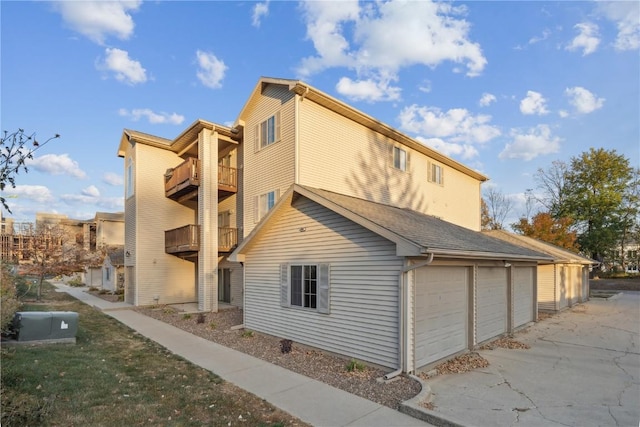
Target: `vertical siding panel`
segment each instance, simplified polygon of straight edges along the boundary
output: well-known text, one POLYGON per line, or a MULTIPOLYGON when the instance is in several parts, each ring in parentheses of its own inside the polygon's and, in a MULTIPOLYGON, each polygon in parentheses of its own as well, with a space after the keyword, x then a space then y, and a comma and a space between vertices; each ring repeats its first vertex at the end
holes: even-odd
POLYGON ((396 367, 398 360, 398 275, 402 267, 402 258, 395 256, 395 245, 350 221, 306 199, 299 199, 291 206, 283 207, 270 225, 246 254, 245 273, 245 324, 247 328, 286 338, 348 356, 390 367, 396 367), (314 310, 281 306, 281 264, 306 262, 315 264, 330 263, 330 314, 321 314, 314 310), (306 232, 299 231, 302 226, 306 232))
POLYGON ((160 303, 195 302, 194 270, 193 263, 165 253, 164 231, 194 223, 194 211, 165 197, 164 186, 164 174, 167 169, 179 165, 183 160, 170 151, 158 149, 137 143, 134 148, 135 153, 134 166, 135 181, 134 200, 127 201, 126 247, 130 254, 127 266, 134 266, 136 290, 135 304, 140 305, 150 305, 155 303, 154 297, 157 296, 160 303))

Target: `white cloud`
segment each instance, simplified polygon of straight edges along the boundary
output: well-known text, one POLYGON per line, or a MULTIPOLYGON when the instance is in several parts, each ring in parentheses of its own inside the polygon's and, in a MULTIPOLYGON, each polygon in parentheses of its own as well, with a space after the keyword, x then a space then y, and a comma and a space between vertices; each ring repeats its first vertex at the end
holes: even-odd
POLYGON ((497 101, 496 96, 490 93, 484 93, 479 101, 479 105, 484 107, 488 106, 492 103, 497 101))
POLYGON ((39 185, 18 185, 13 189, 10 185, 4 189, 5 196, 15 196, 17 200, 30 200, 39 203, 50 203, 54 201, 54 198, 51 192, 47 187, 39 185))
POLYGON ((404 130, 418 135, 417 139, 426 142, 430 145, 439 147, 450 153, 470 155, 478 154, 469 144, 483 144, 502 134, 498 128, 489 124, 492 116, 486 115, 472 115, 468 110, 459 108, 444 112, 434 107, 421 107, 414 104, 403 109, 399 114, 400 128, 404 130), (455 148, 448 144, 455 144, 460 146, 455 148))
POLYGON ((588 90, 582 87, 573 87, 565 89, 565 94, 569 99, 569 103, 574 106, 577 113, 582 114, 587 114, 601 108, 604 104, 605 98, 599 98, 588 90))
POLYGON ((544 115, 549 113, 546 107, 546 100, 540 93, 533 91, 527 91, 527 96, 521 100, 520 105, 520 110, 522 114, 529 115, 537 114, 538 115, 544 115))
POLYGON ((565 110, 559 110, 559 112, 558 113, 561 118, 567 118, 569 116, 569 112, 568 112, 565 110))
POLYGON ((253 9, 252 20, 252 25, 255 27, 260 27, 262 17, 268 15, 269 11, 269 1, 261 3, 256 3, 253 9))
POLYGON ((59 11, 63 19, 68 26, 97 43, 103 45, 107 36, 112 35, 123 40, 127 39, 133 34, 134 22, 129 12, 136 12, 143 1, 116 1, 59 1, 53 2, 54 7, 59 11))
POLYGON ((602 1, 597 3, 599 8, 609 20, 613 21, 617 25, 618 33, 614 45, 615 49, 620 51, 633 50, 640 48, 640 3, 636 1, 602 1))
POLYGON ((462 6, 455 7, 448 3, 392 1, 385 2, 329 1, 303 2, 302 7, 307 25, 307 36, 313 43, 317 55, 303 58, 297 72, 303 78, 331 67, 343 67, 356 71, 359 81, 378 79, 383 82, 396 80, 400 69, 416 65, 422 65, 432 68, 448 61, 466 68, 467 76, 477 76, 482 72, 487 62, 478 43, 469 40, 470 24, 461 17, 467 10, 462 6))
POLYGON ((528 43, 531 44, 535 44, 545 40, 548 39, 552 32, 548 29, 544 29, 541 36, 535 36, 530 39, 528 43))
POLYGON ((583 55, 584 56, 588 55, 596 51, 600 41, 597 24, 586 22, 577 24, 574 27, 580 32, 564 49, 572 51, 582 49, 583 55))
POLYGON ((432 85, 430 80, 425 80, 422 84, 422 85, 418 87, 418 91, 419 90, 425 93, 430 93, 432 89, 432 85))
POLYGON ((478 156, 479 154, 478 150, 473 146, 469 144, 465 144, 449 143, 439 138, 426 138, 418 137, 415 139, 426 145, 448 156, 458 156, 464 159, 469 159, 478 156))
POLYGON ((68 154, 63 154, 59 155, 55 154, 47 154, 35 158, 26 160, 26 164, 35 170, 53 175, 68 175, 80 179, 86 178, 85 172, 81 170, 78 163, 74 160, 70 158, 68 154))
POLYGON ((223 85, 221 83, 225 76, 225 72, 228 68, 223 61, 218 59, 214 54, 198 50, 196 53, 199 68, 196 75, 203 85, 213 89, 219 88, 223 85))
POLYGON ((128 52, 117 48, 106 48, 104 61, 103 61, 98 64, 98 68, 107 70, 114 73, 117 80, 128 84, 133 85, 146 82, 147 80, 146 70, 142 67, 141 63, 130 58, 128 52))
POLYGON ((347 97, 353 101, 359 101, 364 100, 373 102, 378 101, 400 100, 401 88, 394 86, 389 86, 389 81, 377 81, 373 79, 354 81, 346 77, 342 77, 336 86, 337 92, 347 97))
POLYGON ((512 129, 510 134, 513 142, 507 143, 504 149, 499 155, 499 159, 521 159, 529 161, 539 156, 548 154, 557 153, 560 149, 561 138, 552 136, 551 131, 548 125, 541 124, 524 132, 516 129, 512 129))
POLYGON ((119 186, 123 185, 124 181, 123 176, 112 172, 108 172, 103 175, 103 182, 108 184, 112 186, 119 186))
POLYGON ((98 188, 94 185, 91 185, 83 189, 81 193, 86 196, 98 198, 100 196, 100 192, 98 188))
POLYGON ((100 195, 92 193, 91 186, 86 189, 82 190, 81 194, 64 194, 60 196, 60 199, 69 205, 93 205, 103 209, 112 210, 121 210, 124 206, 124 197, 100 197, 100 195))
POLYGON ((176 113, 171 113, 171 114, 163 112, 156 113, 150 109, 137 109, 129 110, 122 108, 118 110, 119 116, 128 117, 135 121, 137 121, 144 117, 152 124, 162 124, 167 123, 175 125, 181 124, 185 119, 185 117, 176 113))

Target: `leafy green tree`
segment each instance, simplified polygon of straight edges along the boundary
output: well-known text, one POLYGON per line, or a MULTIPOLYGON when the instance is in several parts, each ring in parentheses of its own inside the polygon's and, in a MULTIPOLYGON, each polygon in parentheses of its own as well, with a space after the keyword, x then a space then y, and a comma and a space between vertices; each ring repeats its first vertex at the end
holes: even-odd
POLYGON ((576 224, 578 235, 578 242, 582 252, 597 260, 602 261, 605 253, 612 249, 620 239, 622 230, 628 226, 624 219, 635 212, 636 218, 638 207, 629 205, 629 186, 633 185, 634 171, 628 159, 614 150, 597 149, 591 148, 588 152, 584 152, 579 156, 572 158, 570 166, 566 173, 562 204, 553 215, 557 217, 569 216, 576 224))
MULTIPOLYGON (((33 153, 53 139, 60 138, 59 133, 52 137, 41 143, 36 140, 35 133, 29 135, 25 133, 23 129, 19 129, 11 134, 5 131, 0 139, 0 193, 9 185, 13 188, 16 188, 15 177, 22 171, 29 172, 25 162, 28 159, 33 159, 33 153)), ((12 213, 4 197, 0 196, 0 202, 3 208, 12 213)))

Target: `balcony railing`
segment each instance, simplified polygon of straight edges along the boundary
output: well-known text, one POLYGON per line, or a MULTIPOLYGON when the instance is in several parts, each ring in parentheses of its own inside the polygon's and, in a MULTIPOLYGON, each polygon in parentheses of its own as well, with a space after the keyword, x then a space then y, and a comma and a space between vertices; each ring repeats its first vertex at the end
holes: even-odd
POLYGON ((199 251, 200 242, 199 239, 200 234, 198 225, 187 225, 182 227, 165 231, 165 252, 170 254, 181 255, 193 254, 199 251))
POLYGON ((238 240, 238 232, 237 228, 223 227, 218 227, 218 252, 230 252, 236 247, 238 240))
MULTIPOLYGON (((178 256, 185 256, 194 255, 200 250, 200 239, 199 241, 200 231, 198 225, 188 225, 174 229, 165 231, 165 253, 172 254, 178 256)), ((225 227, 218 227, 218 252, 231 252, 237 246, 238 238, 238 232, 237 228, 225 227)))
POLYGON ((165 174, 165 196, 174 200, 182 200, 197 197, 197 190, 200 184, 200 163, 198 159, 194 158, 189 158, 176 167, 168 170, 165 174))
MULTIPOLYGON (((198 194, 198 188, 202 177, 200 173, 200 161, 196 158, 189 158, 173 169, 166 170, 165 176, 165 193, 166 197, 179 202, 196 199, 198 194)), ((222 200, 237 192, 237 169, 229 166, 218 165, 218 191, 219 199, 222 200)))

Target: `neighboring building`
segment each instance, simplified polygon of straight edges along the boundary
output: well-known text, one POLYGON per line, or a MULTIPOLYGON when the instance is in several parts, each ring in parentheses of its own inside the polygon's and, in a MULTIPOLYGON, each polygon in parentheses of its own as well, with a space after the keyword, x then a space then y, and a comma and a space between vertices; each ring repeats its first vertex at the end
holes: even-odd
POLYGON ((120 289, 124 286, 124 248, 120 247, 109 251, 106 255, 103 262, 101 271, 102 275, 102 289, 114 292, 120 289))
POLYGON ((244 306, 245 326, 403 371, 414 371, 536 320, 536 263, 552 258, 487 236, 480 232, 481 184, 488 178, 299 80, 261 78, 231 127, 199 119, 173 140, 129 130, 123 132, 118 151, 125 168, 125 301, 139 305, 197 302, 199 310, 216 312, 221 303, 244 306))
POLYGON ((502 230, 492 230, 484 232, 491 236, 514 244, 532 249, 552 257, 552 262, 542 262, 538 265, 537 277, 538 309, 546 311, 559 311, 589 299, 589 272, 592 267, 598 264, 598 262, 554 245, 529 237, 512 233, 502 230))
POLYGON ((605 261, 601 267, 601 271, 624 272, 628 274, 636 274, 640 273, 640 243, 633 241, 624 243, 624 245, 618 244, 617 249, 610 251, 605 259, 605 261))

